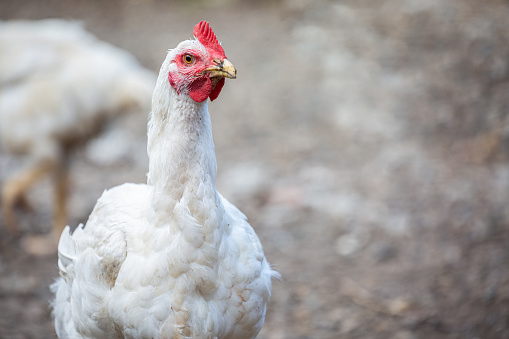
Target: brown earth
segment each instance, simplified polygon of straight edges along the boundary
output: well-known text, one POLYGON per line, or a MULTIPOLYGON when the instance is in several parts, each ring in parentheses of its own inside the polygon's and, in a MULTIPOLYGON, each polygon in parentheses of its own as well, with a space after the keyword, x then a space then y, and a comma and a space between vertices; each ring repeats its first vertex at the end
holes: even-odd
MULTIPOLYGON (((218 189, 246 213, 261 239, 268 258, 284 278, 274 286, 266 321, 259 338, 452 338, 509 338, 509 135, 509 2, 501 0, 480 0, 292 1, 164 1, 160 0, 74 1, 33 1, 0 2, 0 19, 37 19, 54 17, 83 20, 87 29, 104 40, 131 51, 147 67, 157 72, 167 50, 191 35, 194 24, 203 19, 209 20, 239 74, 236 81, 228 81, 218 101, 210 104, 218 162, 218 189)), ((146 115, 130 115, 108 126, 106 133, 75 154, 72 164, 73 191, 70 200, 71 226, 85 221, 99 195, 106 188, 125 182, 144 182, 147 168, 145 149, 146 115)), ((56 254, 41 256, 26 254, 22 240, 10 237, 0 224, 0 338, 55 338, 50 315, 48 285, 57 277, 56 254)), ((29 194, 35 212, 18 214, 25 234, 48 233, 51 221, 50 183, 44 181, 29 194)), ((0 152, 0 183, 30 160, 0 152)))

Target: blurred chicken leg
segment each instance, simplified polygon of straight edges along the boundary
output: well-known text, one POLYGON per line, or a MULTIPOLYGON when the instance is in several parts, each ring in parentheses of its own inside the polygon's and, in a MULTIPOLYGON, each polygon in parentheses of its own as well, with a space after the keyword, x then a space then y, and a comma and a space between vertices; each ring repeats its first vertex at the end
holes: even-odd
POLYGON ((28 205, 25 197, 25 193, 33 184, 41 179, 45 175, 51 172, 54 167, 54 163, 49 161, 43 161, 36 163, 36 165, 29 168, 15 176, 7 180, 2 187, 1 204, 2 212, 6 228, 13 234, 18 234, 19 230, 14 211, 16 206, 21 203, 28 205))

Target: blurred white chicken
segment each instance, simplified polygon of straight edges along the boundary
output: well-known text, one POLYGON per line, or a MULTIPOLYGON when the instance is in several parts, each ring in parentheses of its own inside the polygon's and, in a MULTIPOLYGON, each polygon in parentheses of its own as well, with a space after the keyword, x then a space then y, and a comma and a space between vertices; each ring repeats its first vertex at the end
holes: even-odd
POLYGON ((101 41, 83 29, 80 23, 54 19, 38 21, 0 21, 0 144, 10 152, 28 154, 32 165, 5 181, 2 188, 1 201, 5 225, 14 233, 18 231, 14 210, 16 204, 25 202, 25 192, 36 182, 46 175, 53 174, 55 184, 55 194, 53 231, 58 237, 66 222, 66 195, 68 183, 67 169, 68 157, 73 148, 99 133, 104 123, 120 113, 130 111, 147 112, 150 108, 150 98, 155 82, 155 75, 144 68, 127 52, 101 41))
POLYGON ((51 287, 57 295, 53 304, 56 330, 59 338, 167 338, 238 339, 255 338, 262 326, 271 289, 271 278, 278 274, 269 267, 258 238, 242 213, 216 191, 216 162, 207 99, 217 99, 226 78, 236 78, 236 72, 207 22, 201 21, 194 29, 195 40, 185 40, 169 52, 161 68, 153 96, 148 135, 149 170, 147 184, 125 184, 106 191, 98 201, 86 225, 78 227, 71 236, 68 225, 62 234, 58 248, 61 278, 51 287))

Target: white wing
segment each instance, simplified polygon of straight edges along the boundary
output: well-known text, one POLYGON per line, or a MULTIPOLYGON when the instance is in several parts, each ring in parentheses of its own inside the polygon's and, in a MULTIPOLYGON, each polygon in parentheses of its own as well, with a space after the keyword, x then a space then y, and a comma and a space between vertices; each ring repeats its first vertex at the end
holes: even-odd
POLYGON ((149 189, 146 185, 124 184, 104 192, 98 201, 85 226, 80 225, 71 236, 69 226, 65 229, 61 236, 58 249, 58 265, 63 279, 57 281, 52 288, 57 296, 53 305, 56 322, 55 327, 60 337, 75 337, 82 338, 77 333, 96 338, 116 338, 116 331, 107 309, 109 295, 128 252, 127 238, 134 229, 145 226, 147 210, 147 205, 150 201, 149 196, 149 189), (72 321, 68 315, 72 315, 72 321))

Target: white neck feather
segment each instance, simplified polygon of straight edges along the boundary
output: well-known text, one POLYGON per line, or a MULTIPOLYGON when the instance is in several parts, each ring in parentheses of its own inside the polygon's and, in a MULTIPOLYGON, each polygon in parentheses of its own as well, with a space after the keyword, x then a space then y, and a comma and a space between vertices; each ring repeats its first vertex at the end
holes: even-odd
POLYGON ((177 94, 176 90, 169 84, 166 71, 162 71, 158 79, 153 98, 151 115, 148 132, 148 149, 149 161, 148 184, 155 187, 155 194, 154 207, 157 213, 160 208, 171 211, 176 204, 184 198, 201 200, 206 195, 214 195, 214 201, 217 197, 215 186, 217 167, 212 136, 210 117, 206 102, 200 103, 195 102, 185 93, 177 94))

